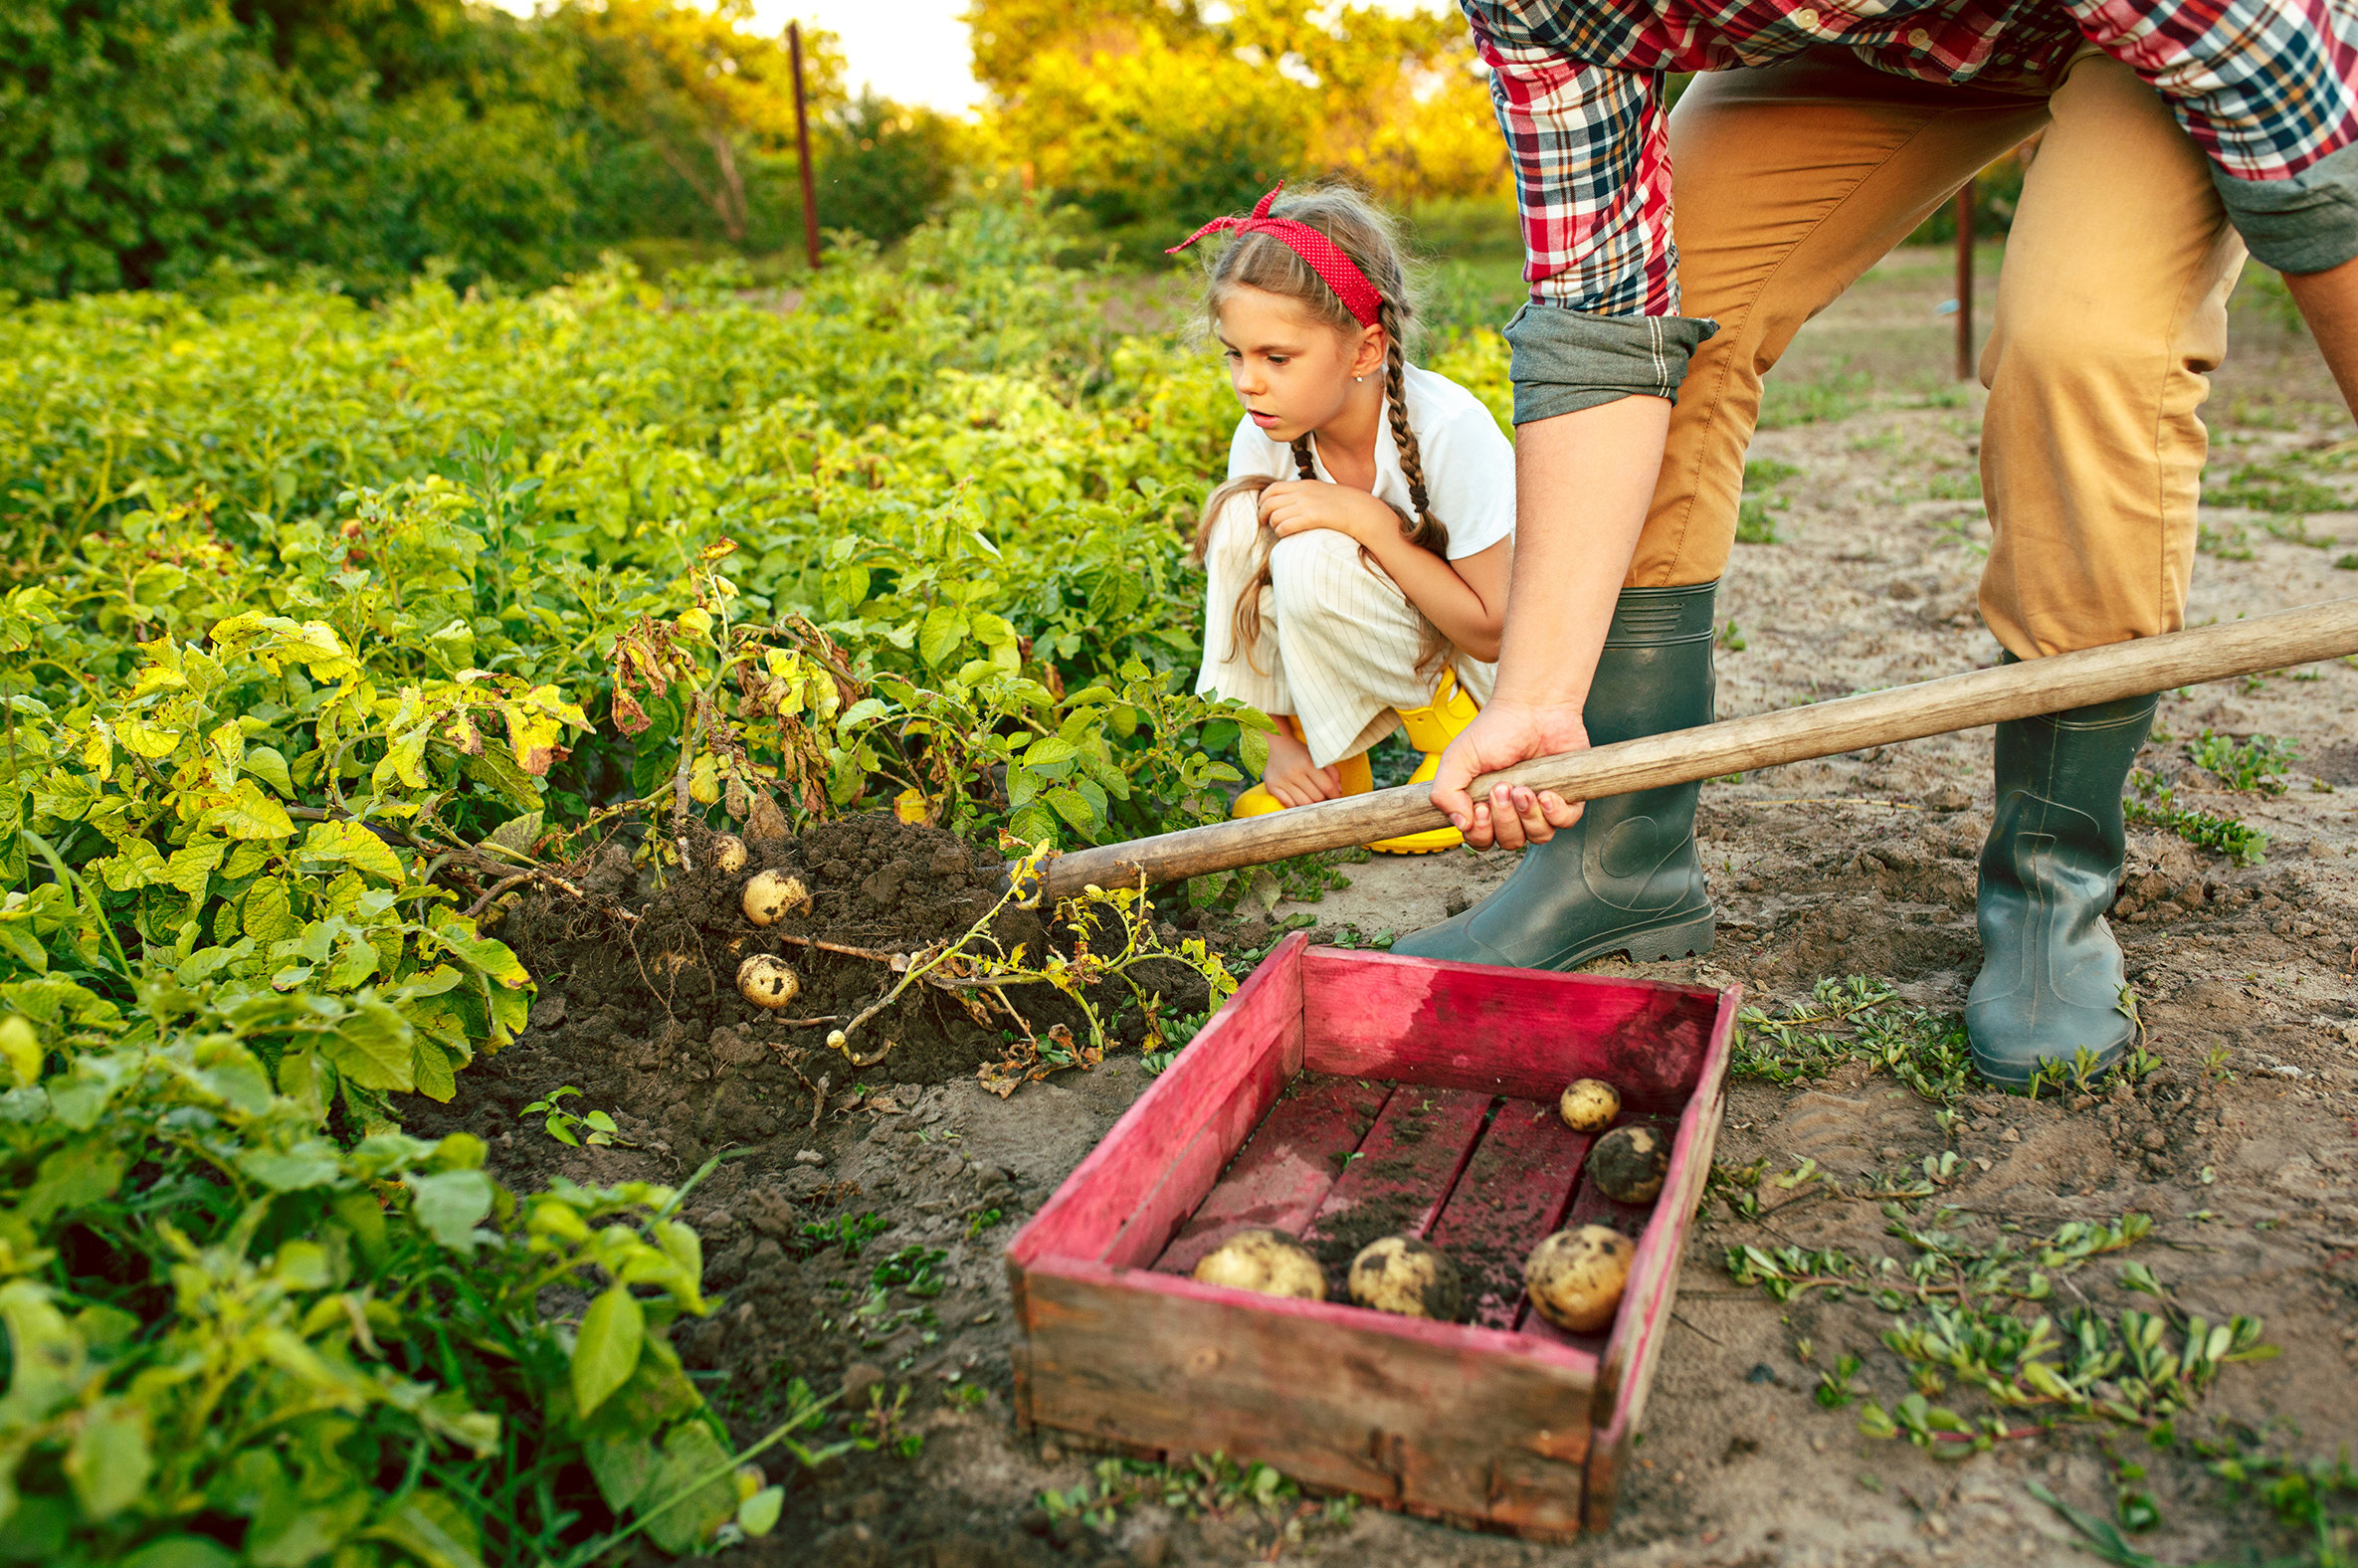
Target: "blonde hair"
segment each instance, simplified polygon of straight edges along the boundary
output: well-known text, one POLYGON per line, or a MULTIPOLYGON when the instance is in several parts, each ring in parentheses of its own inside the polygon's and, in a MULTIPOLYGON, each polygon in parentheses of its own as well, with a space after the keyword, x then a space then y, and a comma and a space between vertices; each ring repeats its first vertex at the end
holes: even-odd
MULTIPOLYGON (((1398 514, 1407 541, 1447 558, 1448 527, 1431 513, 1420 451, 1407 411, 1405 337, 1417 315, 1396 221, 1355 191, 1328 186, 1279 197, 1269 214, 1305 225, 1325 235, 1347 256, 1380 296, 1377 323, 1385 334, 1384 394, 1398 460, 1416 511, 1398 514)), ((1276 236, 1246 232, 1210 258, 1206 265, 1205 317, 1214 323, 1225 300, 1239 288, 1252 288, 1293 301, 1341 334, 1355 336, 1361 326, 1332 288, 1298 255, 1276 236)), ((1232 651, 1250 651, 1260 642, 1260 594, 1271 582, 1270 554, 1275 533, 1265 524, 1259 531, 1260 566, 1231 612, 1232 651)), ((1206 500, 1194 543, 1194 557, 1203 559, 1218 515, 1234 497, 1257 493, 1273 481, 1253 475, 1218 487, 1206 500)), ((1416 669, 1422 673, 1437 667, 1450 644, 1428 619, 1416 669)), ((1298 479, 1316 479, 1311 442, 1306 433, 1291 444, 1298 479)))

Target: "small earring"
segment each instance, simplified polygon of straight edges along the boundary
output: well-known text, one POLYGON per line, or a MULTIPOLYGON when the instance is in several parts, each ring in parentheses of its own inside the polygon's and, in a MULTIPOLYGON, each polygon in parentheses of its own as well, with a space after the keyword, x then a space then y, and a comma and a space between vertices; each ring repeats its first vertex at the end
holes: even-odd
POLYGON ((1364 375, 1358 375, 1354 377, 1354 382, 1364 383, 1364 375))

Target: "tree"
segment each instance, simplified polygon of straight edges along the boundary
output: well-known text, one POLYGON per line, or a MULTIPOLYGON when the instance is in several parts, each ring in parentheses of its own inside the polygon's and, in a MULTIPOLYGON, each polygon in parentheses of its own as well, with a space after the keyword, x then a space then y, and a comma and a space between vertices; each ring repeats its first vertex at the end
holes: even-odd
MULTIPOLYGON (((791 62, 784 41, 744 31, 752 13, 750 0, 720 0, 711 11, 673 0, 594 0, 571 11, 597 65, 592 91, 602 114, 617 128, 648 143, 672 172, 709 209, 732 244, 745 242, 749 213, 743 166, 747 150, 791 146, 795 131, 791 62)), ((813 113, 842 102, 842 58, 832 35, 814 30, 803 34, 807 97, 813 113)))

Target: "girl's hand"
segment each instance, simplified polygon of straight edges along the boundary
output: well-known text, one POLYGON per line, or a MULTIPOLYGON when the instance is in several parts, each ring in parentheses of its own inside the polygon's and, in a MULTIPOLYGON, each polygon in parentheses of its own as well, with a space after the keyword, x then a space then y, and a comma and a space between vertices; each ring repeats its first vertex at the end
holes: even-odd
POLYGON ((1281 728, 1269 735, 1270 752, 1262 784, 1286 807, 1303 806, 1342 795, 1338 771, 1333 767, 1315 767, 1306 745, 1281 728))
POLYGON ((1445 751, 1430 793, 1434 806, 1448 813, 1471 847, 1512 849, 1547 842, 1556 831, 1578 823, 1584 804, 1564 800, 1554 792, 1499 785, 1486 799, 1474 800, 1466 788, 1476 777, 1535 757, 1588 749, 1589 743, 1579 708, 1570 706, 1539 707, 1494 698, 1445 751))
POLYGON ((1319 527, 1341 532, 1363 544, 1386 533, 1399 533, 1399 513, 1368 491, 1321 481, 1287 481, 1271 484, 1260 493, 1260 519, 1280 538, 1319 527))

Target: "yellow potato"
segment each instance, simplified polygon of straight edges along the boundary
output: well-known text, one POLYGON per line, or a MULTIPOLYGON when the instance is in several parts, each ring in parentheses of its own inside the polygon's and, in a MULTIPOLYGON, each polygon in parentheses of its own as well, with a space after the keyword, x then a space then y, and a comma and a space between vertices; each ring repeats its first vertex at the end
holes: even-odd
POLYGON ((1548 1321, 1569 1332, 1586 1333, 1598 1332, 1611 1324, 1625 1287, 1636 1248, 1634 1242, 1609 1228, 1592 1225, 1550 1235, 1527 1258, 1524 1271, 1527 1291, 1535 1309, 1548 1321))
POLYGON ((747 882, 742 894, 741 907, 747 919, 756 926, 769 926, 790 912, 806 911, 811 905, 810 893, 799 878, 772 870, 759 873, 747 882))
POLYGON ((742 871, 747 859, 747 853, 743 842, 733 835, 717 835, 711 842, 709 852, 712 866, 723 874, 732 875, 742 871))
POLYGON ((1559 1111, 1566 1125, 1576 1131, 1597 1132, 1609 1128, 1620 1113, 1620 1095, 1613 1085, 1603 1080, 1585 1078, 1575 1080, 1565 1087, 1559 1098, 1559 1111))
POLYGON ((1390 1235, 1367 1245, 1352 1259, 1347 1277, 1349 1295, 1356 1304, 1379 1310, 1443 1321, 1456 1321, 1463 1306, 1463 1282, 1457 1267, 1444 1253, 1418 1238, 1390 1235))
POLYGON ((1628 1204, 1651 1204, 1662 1191, 1668 1162, 1668 1145, 1653 1129, 1642 1126, 1619 1127, 1598 1140, 1588 1155, 1587 1169, 1591 1180, 1609 1199, 1628 1204))
POLYGON ((756 954, 746 958, 740 965, 737 975, 737 986, 741 996, 749 1003, 768 1010, 782 1009, 794 1001, 800 990, 799 976, 783 960, 768 954, 756 954))
POLYGON ((1192 1275, 1198 1281, 1261 1293, 1323 1301, 1327 1294, 1323 1272, 1315 1257, 1293 1237, 1275 1230, 1257 1229, 1238 1233, 1197 1263, 1192 1275))

